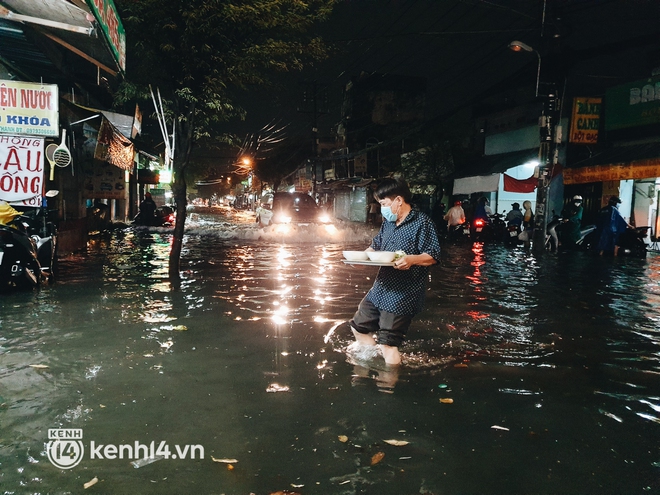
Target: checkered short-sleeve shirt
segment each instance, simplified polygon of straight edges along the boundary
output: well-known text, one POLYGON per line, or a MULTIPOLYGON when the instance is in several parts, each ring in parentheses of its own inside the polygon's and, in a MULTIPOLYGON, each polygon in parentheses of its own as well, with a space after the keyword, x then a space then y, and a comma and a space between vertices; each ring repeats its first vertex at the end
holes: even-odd
MULTIPOLYGON (((391 267, 381 267, 372 288, 367 295, 367 299, 371 301, 378 309, 401 315, 413 315, 420 312, 423 308, 427 280, 429 271, 429 267, 415 265, 408 270, 397 270, 391 267)), ((372 241, 371 246, 374 250, 385 251, 393 251, 402 250, 411 255, 416 255, 426 253, 433 257, 436 261, 440 262, 440 247, 435 226, 429 216, 420 211, 412 210, 398 227, 395 222, 384 221, 379 232, 372 241)))

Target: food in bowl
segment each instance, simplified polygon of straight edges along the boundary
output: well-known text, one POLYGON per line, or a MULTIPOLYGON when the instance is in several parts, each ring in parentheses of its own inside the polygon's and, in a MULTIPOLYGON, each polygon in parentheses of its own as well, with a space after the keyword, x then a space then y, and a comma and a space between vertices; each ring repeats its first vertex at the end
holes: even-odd
POLYGON ((365 261, 369 259, 367 255, 367 252, 363 251, 343 251, 343 254, 346 260, 351 261, 365 261))
POLYGON ((393 261, 395 257, 395 252, 387 251, 368 251, 367 254, 370 260, 376 262, 384 263, 388 263, 393 261))

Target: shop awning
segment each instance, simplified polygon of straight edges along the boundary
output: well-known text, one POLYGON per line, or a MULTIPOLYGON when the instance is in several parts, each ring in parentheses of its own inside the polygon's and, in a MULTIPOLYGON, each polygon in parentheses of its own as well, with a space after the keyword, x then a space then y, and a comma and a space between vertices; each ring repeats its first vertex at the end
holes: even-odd
POLYGON ((493 155, 485 155, 476 160, 468 162, 457 168, 455 177, 460 178, 472 176, 482 176, 502 173, 509 169, 538 159, 539 148, 530 149, 493 155))
POLYGON ((538 149, 524 150, 494 155, 486 155, 462 167, 454 181, 453 194, 470 194, 480 192, 488 192, 497 191, 499 186, 500 174, 510 169, 538 159, 538 149), (469 170, 470 175, 466 175, 469 170))
POLYGON ((564 169, 564 184, 573 184, 608 181, 639 179, 655 177, 660 177, 660 142, 607 148, 587 159, 573 164, 572 168, 564 169))

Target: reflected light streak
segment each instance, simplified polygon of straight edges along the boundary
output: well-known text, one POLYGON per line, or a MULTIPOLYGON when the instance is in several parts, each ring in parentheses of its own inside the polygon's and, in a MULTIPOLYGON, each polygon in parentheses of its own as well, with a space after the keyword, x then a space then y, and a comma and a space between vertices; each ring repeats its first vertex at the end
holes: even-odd
POLYGON ((467 310, 466 315, 477 321, 486 318, 487 318, 491 315, 484 313, 482 313, 478 311, 468 311, 467 310))

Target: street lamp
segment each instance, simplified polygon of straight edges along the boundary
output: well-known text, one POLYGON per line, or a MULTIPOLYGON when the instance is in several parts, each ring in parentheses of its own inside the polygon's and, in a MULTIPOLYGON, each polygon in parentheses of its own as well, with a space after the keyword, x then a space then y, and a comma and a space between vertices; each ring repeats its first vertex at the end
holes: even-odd
MULTIPOLYGON (((558 152, 556 140, 557 126, 557 102, 554 90, 546 95, 542 117, 539 121, 540 129, 540 147, 539 151, 540 159, 538 179, 534 233, 533 234, 533 250, 538 253, 545 251, 545 239, 547 232, 547 222, 548 190, 550 183, 549 171, 557 164, 558 152)), ((520 41, 516 40, 509 43, 508 47, 515 52, 532 52, 536 54, 538 62, 535 95, 538 99, 541 64, 541 56, 539 52, 530 46, 520 41)))
POLYGON ((541 57, 539 52, 530 46, 518 40, 515 40, 510 42, 508 46, 512 51, 517 52, 525 51, 526 52, 531 52, 535 53, 538 59, 537 70, 536 84, 535 91, 535 96, 538 97, 539 82, 540 78, 541 62, 541 57))

